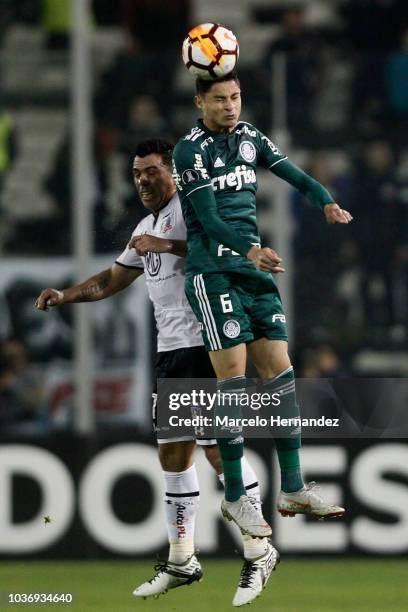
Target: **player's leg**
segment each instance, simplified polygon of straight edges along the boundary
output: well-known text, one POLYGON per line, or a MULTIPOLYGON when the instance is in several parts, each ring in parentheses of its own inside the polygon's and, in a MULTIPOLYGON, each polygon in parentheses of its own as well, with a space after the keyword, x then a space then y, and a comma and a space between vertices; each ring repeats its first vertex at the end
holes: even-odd
POLYGON ((139 586, 133 593, 137 597, 157 597, 173 588, 192 583, 201 579, 202 573, 201 565, 195 555, 194 540, 195 521, 199 502, 199 488, 197 475, 194 463, 194 457, 195 441, 166 442, 159 443, 159 456, 165 482, 165 504, 166 520, 169 543, 169 553, 168 560, 155 567, 157 572, 153 578, 139 586))
MULTIPOLYGON (((273 546, 268 537, 253 537, 249 535, 241 533, 243 548, 243 554, 244 562, 241 571, 238 586, 233 599, 233 606, 241 606, 250 603, 258 597, 264 589, 271 574, 279 561, 279 553, 273 546)), ((259 484, 255 473, 245 454, 241 461, 243 480, 247 495, 251 503, 256 509, 261 516, 262 514, 262 505, 259 484)), ((222 483, 224 482, 223 474, 219 474, 219 478, 222 483)))
MULTIPOLYGON (((246 456, 244 455, 241 461, 241 466, 243 482, 247 495, 254 506, 261 514, 262 506, 260 493, 260 489, 257 476, 246 456)), ((208 354, 203 346, 194 348, 194 357, 193 378, 203 378, 212 379, 216 377, 215 372, 208 354)), ((197 438, 196 443, 203 448, 207 460, 213 468, 224 487, 224 477, 222 463, 219 448, 215 440, 209 440, 197 438)), ((251 552, 245 543, 249 540, 253 543, 259 540, 243 535, 242 534, 244 545, 244 555, 247 559, 251 557, 251 552)), ((252 553, 252 556, 258 556, 258 550, 252 553)))
MULTIPOLYGON (((296 397, 294 371, 287 352, 287 342, 283 340, 270 340, 266 338, 260 338, 249 345, 248 350, 252 360, 263 382, 263 392, 274 394, 279 394, 280 400, 279 413, 286 418, 300 418, 300 412, 296 397)), ((287 437, 275 437, 275 443, 279 461, 281 476, 281 489, 287 493, 297 491, 303 488, 304 484, 301 472, 299 451, 301 443, 300 427, 296 426, 287 432, 287 437)))
POLYGON ((205 454, 207 460, 216 473, 217 477, 223 476, 222 466, 222 462, 218 446, 217 444, 204 444, 197 441, 197 445, 201 445, 205 454))
MULTIPOLYGON (((165 505, 169 543, 169 561, 175 563, 183 563, 194 554, 194 537, 195 521, 199 503, 199 486, 196 468, 194 463, 195 439, 158 439, 159 459, 161 464, 165 486, 165 505)), ((162 353, 158 355, 155 374, 157 379, 174 379, 183 377, 190 378, 193 373, 191 364, 195 362, 197 347, 191 348, 182 348, 162 353)), ((156 414, 153 414, 153 420, 156 425, 156 414)))
MULTIPOLYGON (((254 507, 260 512, 262 504, 259 483, 255 471, 245 455, 241 459, 241 467, 243 480, 246 493, 254 507)), ((213 468, 223 486, 225 481, 222 469, 222 463, 218 446, 217 444, 207 444, 198 441, 197 444, 203 448, 207 460, 213 468)))
MULTIPOLYGON (((154 577, 137 588, 133 593, 137 597, 158 596, 173 588, 199 580, 202 575, 202 569, 194 553, 194 536, 195 522, 199 501, 199 485, 194 461, 195 439, 158 439, 159 455, 165 486, 165 495, 164 499, 166 520, 169 542, 169 553, 168 560, 156 567, 157 571, 154 577)), ((152 408, 153 425, 155 430, 157 425, 156 407, 157 403, 157 378, 178 378, 189 361, 187 349, 178 349, 173 351, 158 353, 155 370, 155 379, 152 408)))
MULTIPOLYGON (((239 396, 245 392, 246 347, 245 343, 253 340, 248 318, 241 305, 237 294, 230 282, 228 274, 202 274, 186 278, 185 291, 195 315, 202 325, 202 333, 205 346, 209 352, 210 358, 218 380, 217 386, 219 400, 216 405, 215 416, 223 416, 226 410, 226 397, 232 398, 228 407, 231 413, 238 416, 239 396)), ((216 435, 222 461, 225 481, 225 499, 221 508, 225 517, 238 523, 242 532, 247 532, 254 536, 270 535, 271 530, 262 517, 254 508, 247 497, 242 477, 241 461, 243 454, 244 439, 241 433, 232 428, 219 430, 220 435, 216 435), (240 521, 239 516, 244 517, 240 521)))
MULTIPOLYGON (((264 519, 259 509, 252 505, 246 490, 242 465, 244 449, 244 439, 241 432, 233 428, 227 431, 223 428, 228 437, 217 435, 217 442, 222 461, 225 492, 225 499, 222 505, 222 510, 224 517, 237 523, 242 533, 251 536, 265 537, 271 534, 271 529, 264 519)), ((246 366, 246 348, 244 344, 208 353, 217 376, 217 389, 219 393, 219 402, 216 409, 215 416, 222 417, 226 414, 225 409, 227 405, 229 414, 239 415, 239 397, 245 392, 246 384, 245 372, 246 366), (223 399, 229 396, 237 398, 227 402, 223 399)))
POLYGON ((159 456, 165 483, 165 504, 169 545, 169 562, 183 563, 194 554, 194 539, 195 523, 199 502, 199 484, 194 459, 195 441, 190 441, 159 443, 159 456))
MULTIPOLYGON (((237 399, 236 406, 231 406, 231 414, 238 416, 238 397, 245 392, 246 382, 245 376, 246 362, 246 347, 244 343, 239 345, 217 351, 213 351, 209 353, 210 358, 217 377, 217 390, 219 391, 221 400, 217 406, 215 416, 224 417, 224 405, 222 400, 223 394, 231 393, 237 399)), ((242 476, 241 461, 244 449, 244 440, 240 432, 238 435, 228 435, 228 437, 216 437, 221 457, 225 482, 225 497, 227 501, 233 502, 238 500, 241 496, 246 494, 242 476)))
MULTIPOLYGON (((225 484, 226 498, 221 506, 225 517, 236 522, 242 534, 245 561, 241 573, 238 587, 233 600, 233 605, 240 606, 251 602, 261 593, 272 571, 276 566, 279 556, 267 537, 252 537, 271 535, 271 529, 263 519, 260 500, 259 488, 255 474, 243 455, 243 438, 239 434, 232 437, 217 437, 224 473, 219 478, 225 484)), ((245 390, 246 349, 244 343, 252 340, 252 333, 248 326, 248 321, 236 292, 229 285, 222 287, 211 287, 211 278, 207 282, 203 281, 198 285, 201 291, 197 292, 197 282, 194 291, 187 292, 191 304, 203 326, 203 335, 218 381, 218 389, 222 392, 241 392, 245 390), (199 306, 204 294, 205 289, 205 309, 199 306), (220 341, 215 346, 214 339, 220 341), (208 320, 211 313, 212 319, 208 320)))
MULTIPOLYGON (((263 381, 263 391, 272 394, 279 393, 281 399, 280 412, 285 418, 300 418, 300 410, 296 399, 295 380, 294 371, 287 351, 286 330, 286 322, 278 292, 271 291, 268 298, 268 293, 264 294, 254 308, 255 325, 257 329, 256 334, 262 336, 248 346, 249 353, 259 374, 263 381), (271 311, 275 313, 271 318, 271 311)), ((300 450, 301 444, 301 428, 295 426, 283 437, 276 437, 275 441, 281 473, 281 492, 278 499, 278 511, 284 516, 293 516, 298 513, 308 514, 320 518, 344 515, 344 508, 326 503, 316 491, 315 483, 304 484, 301 472, 300 450)))
MULTIPOLYGON (((205 275, 201 274, 193 277, 187 277, 185 287, 187 296, 194 312, 202 327, 203 340, 217 378, 217 389, 221 392, 241 393, 245 388, 246 350, 245 342, 252 338, 251 331, 246 329, 246 319, 239 302, 230 285, 228 275, 218 274, 205 275)), ((245 488, 242 480, 241 461, 243 454, 243 440, 242 436, 217 438, 220 453, 222 461, 225 480, 226 497, 227 501, 235 501, 245 494, 245 488)))
MULTIPOLYGON (((244 561, 237 590, 234 596, 233 605, 240 606, 252 602, 262 591, 271 573, 279 561, 279 554, 267 537, 253 537, 241 533, 244 561)), ((243 480, 247 495, 250 501, 260 514, 262 514, 262 505, 258 480, 252 466, 244 455, 241 461, 243 480)), ((221 483, 224 484, 224 479, 219 452, 217 445, 209 446, 207 445, 203 447, 207 459, 216 472, 221 483)))
MULTIPOLYGON (((259 483, 255 471, 245 455, 241 458, 241 464, 242 476, 246 494, 252 504, 261 515, 262 513, 262 503, 259 483)), ((207 441, 197 441, 198 445, 202 446, 207 460, 213 468, 223 486, 225 481, 222 469, 222 462, 217 444, 211 444, 211 440, 207 441)), ((243 545, 243 552, 245 559, 250 560, 257 558, 265 552, 266 546, 266 538, 255 538, 241 533, 243 545)))

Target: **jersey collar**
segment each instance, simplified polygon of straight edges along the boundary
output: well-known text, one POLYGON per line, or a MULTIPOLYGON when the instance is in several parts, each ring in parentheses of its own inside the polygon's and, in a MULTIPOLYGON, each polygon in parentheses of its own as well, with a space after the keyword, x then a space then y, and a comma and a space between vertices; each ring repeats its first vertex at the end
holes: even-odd
POLYGON ((153 216, 157 219, 164 209, 170 205, 170 204, 175 198, 177 194, 177 192, 175 192, 173 196, 161 207, 156 211, 152 211, 153 216))
POLYGON ((198 127, 213 137, 220 138, 224 138, 230 136, 232 136, 235 132, 235 131, 240 124, 239 120, 231 132, 227 133, 218 132, 210 130, 204 123, 202 118, 198 118, 197 123, 198 127))
POLYGON ((174 201, 177 196, 177 192, 175 192, 175 194, 171 197, 169 201, 162 206, 161 208, 154 212, 152 212, 153 218, 153 227, 155 227, 158 220, 160 216, 170 204, 174 201))

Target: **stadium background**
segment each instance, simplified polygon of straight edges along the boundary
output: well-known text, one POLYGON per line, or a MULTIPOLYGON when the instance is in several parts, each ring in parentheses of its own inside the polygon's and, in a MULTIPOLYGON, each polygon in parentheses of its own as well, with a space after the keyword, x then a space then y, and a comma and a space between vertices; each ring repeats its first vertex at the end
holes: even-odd
MULTIPOLYGON (((144 212, 133 188, 130 170, 134 143, 152 135, 178 139, 197 117, 192 104, 193 82, 178 57, 180 44, 190 26, 210 20, 225 24, 237 34, 241 50, 239 69, 243 89, 244 117, 272 137, 292 159, 326 185, 355 219, 349 227, 327 227, 318 212, 265 173, 260 176, 259 219, 264 240, 284 256, 288 272, 280 282, 291 324, 292 352, 299 377, 405 377, 408 370, 408 151, 406 141, 408 122, 408 21, 403 0, 266 1, 134 0, 92 2, 88 21, 90 60, 77 38, 78 64, 70 50, 69 9, 82 2, 63 0, 2 0, 0 10, 0 323, 0 522, 1 590, 7 590, 7 570, 10 560, 58 558, 62 568, 64 559, 148 559, 167 546, 162 514, 160 472, 149 428, 150 363, 154 354, 154 327, 142 280, 115 298, 80 309, 67 306, 44 315, 33 308, 35 298, 45 286, 63 287, 111 264, 144 212), (44 528, 42 516, 50 514, 52 522, 44 528), (75 382, 83 391, 75 401, 75 382), (78 169, 78 154, 85 163, 78 169)), ((405 439, 305 440, 304 457, 307 476, 323 483, 329 497, 348 506, 345 521, 316 524, 303 519, 280 519, 272 512, 276 486, 276 465, 266 440, 249 444, 264 488, 266 512, 273 520, 276 544, 285 556, 300 559, 299 573, 313 555, 347 556, 380 557, 376 580, 404 571, 388 557, 402 558, 408 552, 408 446, 405 439)), ((230 557, 236 538, 217 513, 221 491, 199 456, 202 498, 198 544, 204 555, 230 557)), ((344 576, 339 564, 339 582, 355 596, 350 575, 344 576)), ((397 598, 386 606, 398 610, 397 598)), ((386 608, 376 594, 378 609, 386 608)))

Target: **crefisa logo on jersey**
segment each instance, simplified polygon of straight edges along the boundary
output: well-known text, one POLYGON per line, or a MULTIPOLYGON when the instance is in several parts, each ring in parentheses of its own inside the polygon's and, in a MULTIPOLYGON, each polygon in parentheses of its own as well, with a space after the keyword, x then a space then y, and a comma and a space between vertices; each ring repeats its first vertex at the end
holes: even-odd
POLYGON ((223 328, 224 335, 228 337, 229 338, 235 338, 239 336, 240 332, 240 325, 238 321, 231 319, 229 319, 224 323, 223 328))
POLYGON ((239 152, 241 156, 244 160, 248 162, 252 162, 255 160, 256 154, 256 149, 253 143, 247 140, 246 140, 242 142, 241 143, 239 147, 239 152))

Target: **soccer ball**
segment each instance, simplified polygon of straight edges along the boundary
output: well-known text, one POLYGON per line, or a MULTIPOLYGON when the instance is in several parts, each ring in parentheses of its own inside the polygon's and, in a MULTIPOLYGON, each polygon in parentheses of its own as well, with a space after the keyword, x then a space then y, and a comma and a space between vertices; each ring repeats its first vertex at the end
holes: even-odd
POLYGON ((183 43, 182 50, 182 58, 185 65, 193 76, 205 79, 215 79, 223 76, 229 73, 235 68, 239 55, 239 45, 236 37, 232 31, 218 24, 212 23, 206 23, 194 27, 189 33, 183 43))

